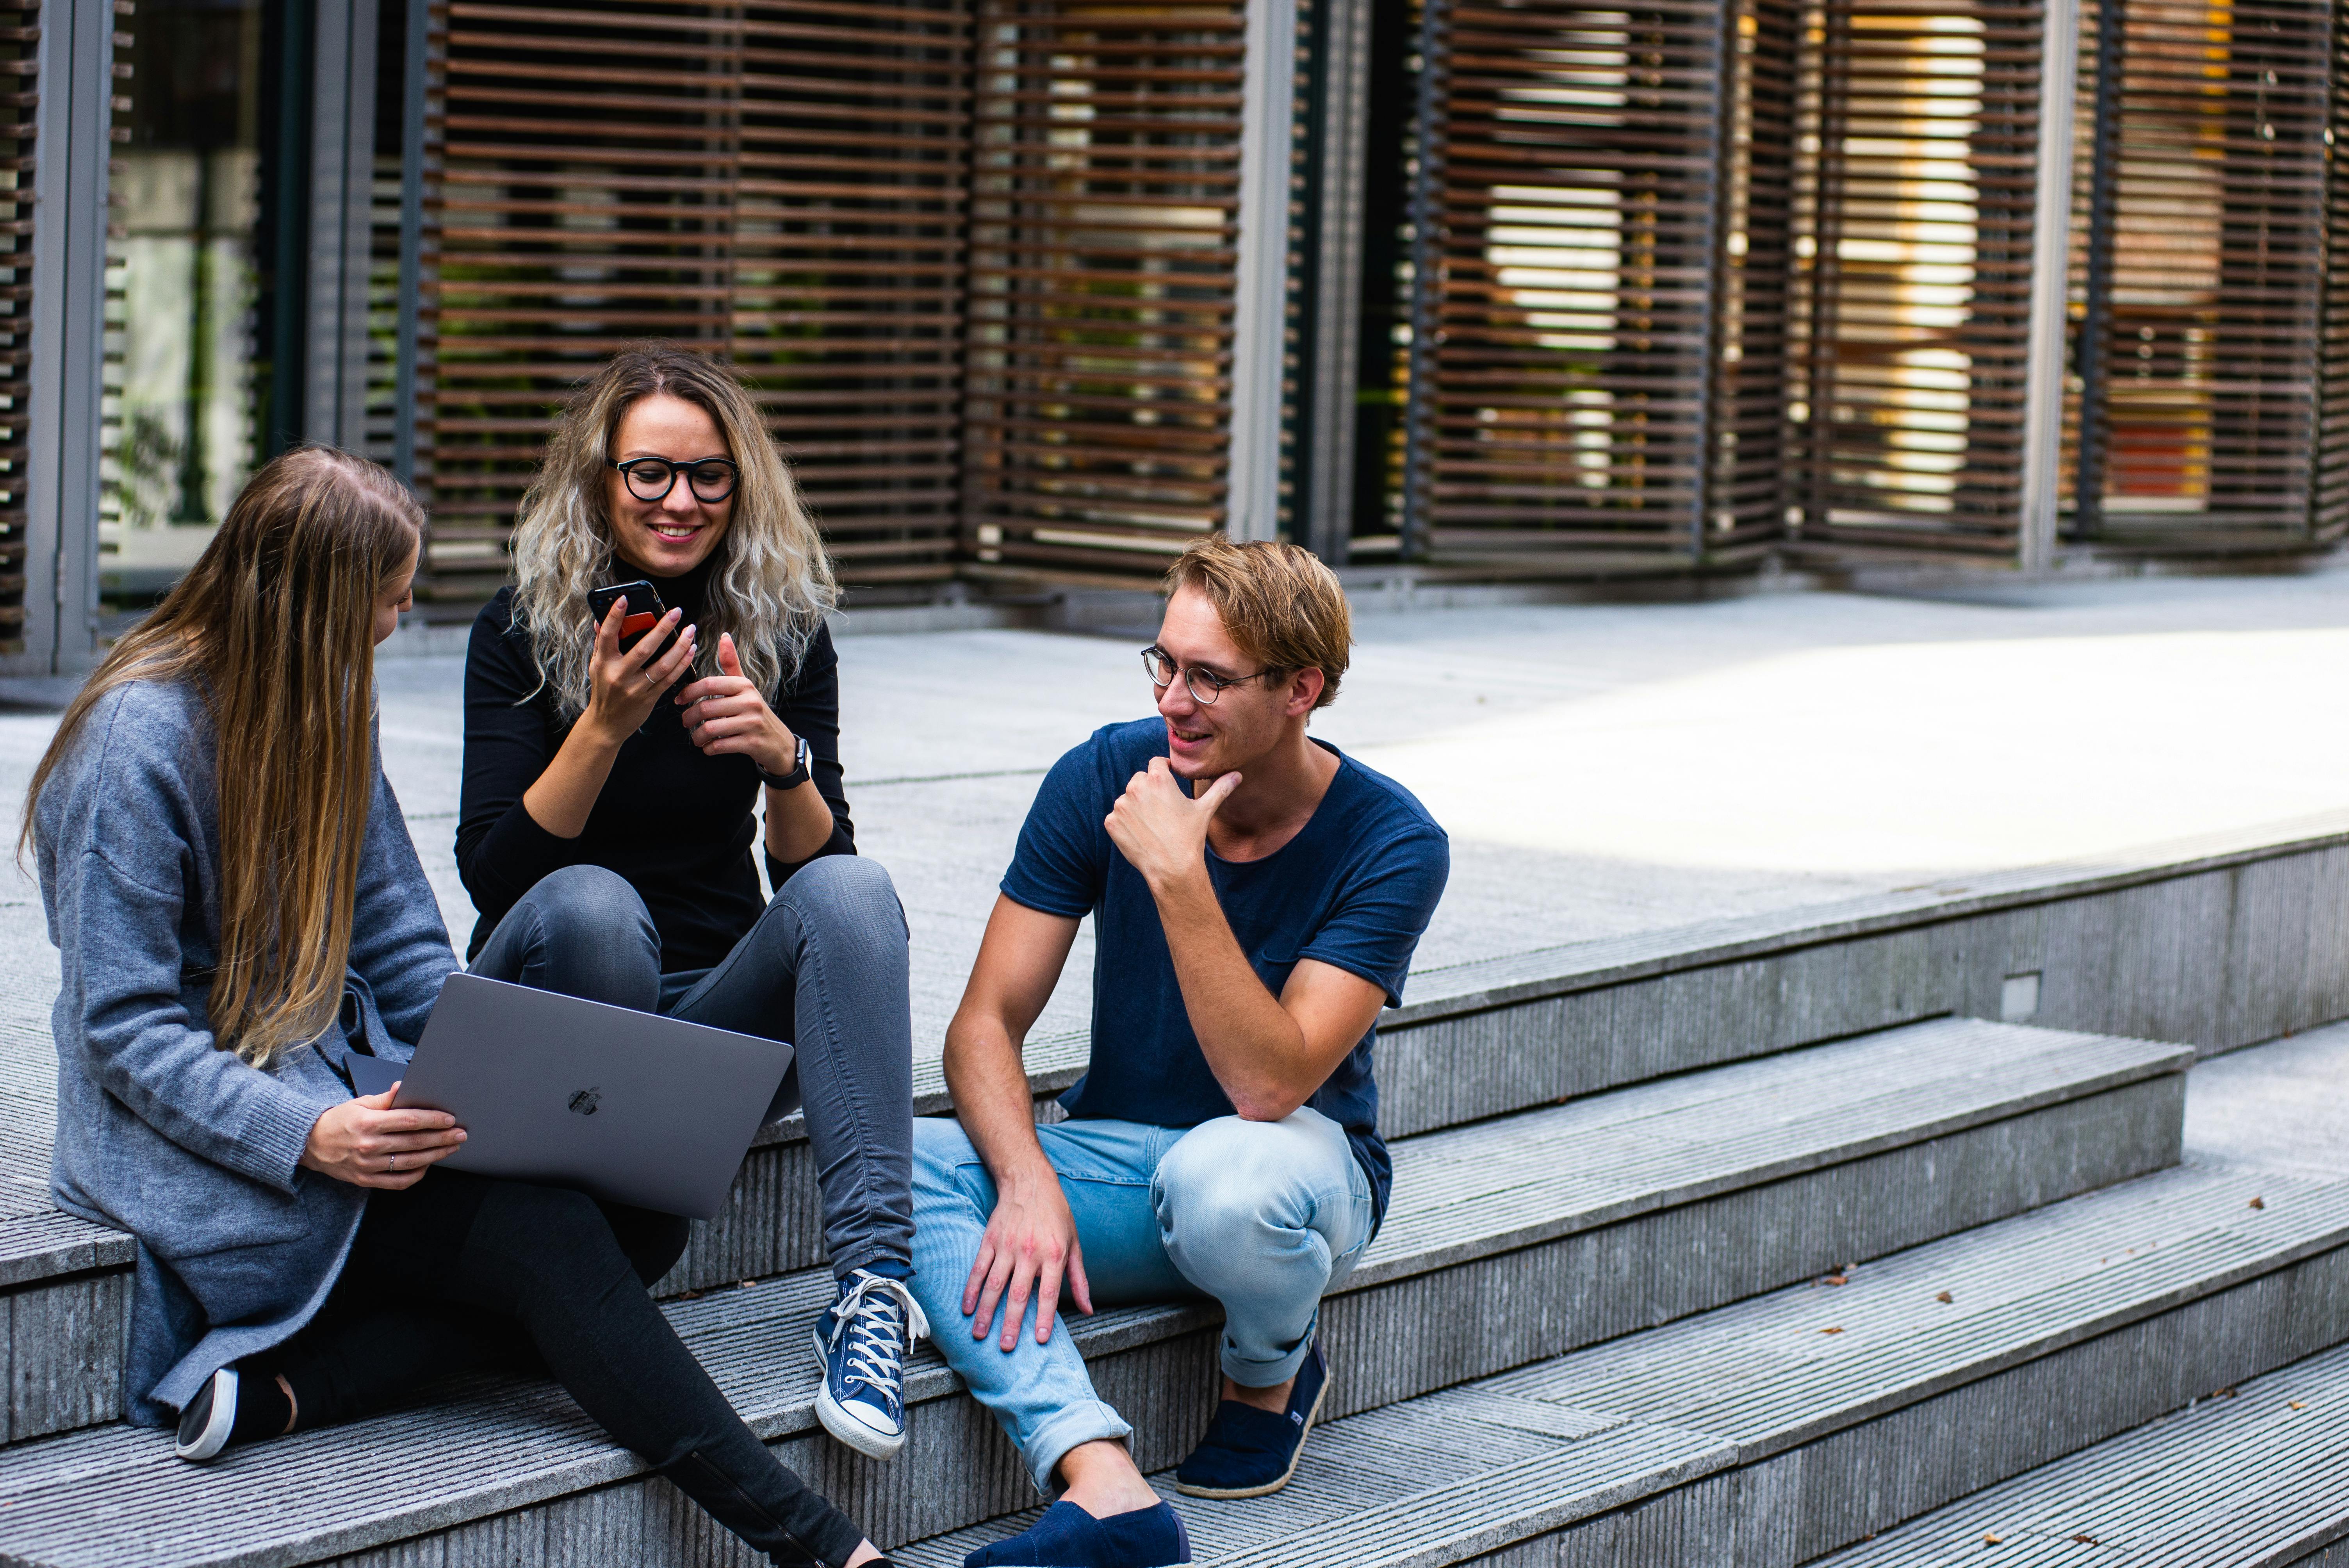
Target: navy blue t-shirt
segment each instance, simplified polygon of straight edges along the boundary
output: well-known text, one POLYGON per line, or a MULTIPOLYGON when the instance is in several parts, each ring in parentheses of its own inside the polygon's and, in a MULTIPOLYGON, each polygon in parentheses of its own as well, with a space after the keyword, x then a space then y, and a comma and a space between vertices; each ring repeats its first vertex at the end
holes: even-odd
MULTIPOLYGON (((1236 1112, 1197 1045, 1155 904, 1144 881, 1112 845, 1103 821, 1133 775, 1167 752, 1164 721, 1157 717, 1103 727, 1054 765, 1032 805, 1000 889, 1018 903, 1052 915, 1097 917, 1090 1069, 1061 1099, 1071 1116, 1185 1128, 1236 1112)), ((1206 850, 1211 883, 1237 940, 1258 977, 1277 997, 1300 958, 1341 967, 1382 988, 1390 1006, 1399 1005, 1411 958, 1446 884, 1449 841, 1416 799, 1399 784, 1325 746, 1341 763, 1315 814, 1285 847, 1259 860, 1233 863, 1206 850)), ((1373 1189, 1374 1216, 1382 1219, 1392 1181, 1392 1161, 1376 1130, 1377 1090, 1371 1069, 1375 1025, 1306 1103, 1343 1127, 1373 1189)))

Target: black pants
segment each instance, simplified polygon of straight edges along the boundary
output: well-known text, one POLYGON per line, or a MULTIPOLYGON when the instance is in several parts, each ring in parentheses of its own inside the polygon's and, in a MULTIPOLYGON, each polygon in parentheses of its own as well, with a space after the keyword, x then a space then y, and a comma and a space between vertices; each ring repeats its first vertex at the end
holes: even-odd
POLYGON ((864 1537, 854 1524, 773 1457, 748 1429, 651 1300, 647 1288, 672 1267, 687 1243, 686 1220, 596 1201, 572 1191, 436 1169, 409 1190, 373 1192, 347 1265, 316 1321, 285 1346, 249 1365, 253 1372, 286 1377, 304 1429, 347 1421, 412 1396, 420 1380, 491 1365, 541 1365, 612 1438, 638 1454, 747 1542, 790 1567, 843 1564, 864 1537))

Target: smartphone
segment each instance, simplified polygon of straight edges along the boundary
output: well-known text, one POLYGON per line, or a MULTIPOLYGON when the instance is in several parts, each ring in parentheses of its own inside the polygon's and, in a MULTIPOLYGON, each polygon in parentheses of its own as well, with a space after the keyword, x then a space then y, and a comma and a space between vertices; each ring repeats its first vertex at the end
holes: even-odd
POLYGON ((619 628, 623 637, 636 636, 653 628, 667 611, 651 582, 640 580, 590 589, 588 600, 594 624, 599 627, 614 604, 625 600, 628 607, 619 628))

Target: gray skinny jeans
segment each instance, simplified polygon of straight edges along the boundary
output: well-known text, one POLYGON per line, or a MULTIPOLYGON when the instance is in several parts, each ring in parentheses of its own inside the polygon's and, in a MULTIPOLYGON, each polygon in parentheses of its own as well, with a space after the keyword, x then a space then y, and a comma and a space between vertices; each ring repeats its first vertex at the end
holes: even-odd
POLYGON ((771 1122, 802 1107, 816 1161, 826 1246, 837 1276, 885 1260, 911 1268, 911 1087, 908 930, 889 874, 874 861, 843 855, 820 858, 794 874, 723 961, 710 970, 661 974, 659 936, 641 898, 625 879, 605 868, 578 864, 547 874, 505 914, 471 967, 473 974, 790 1043, 796 1056, 765 1119, 771 1122))

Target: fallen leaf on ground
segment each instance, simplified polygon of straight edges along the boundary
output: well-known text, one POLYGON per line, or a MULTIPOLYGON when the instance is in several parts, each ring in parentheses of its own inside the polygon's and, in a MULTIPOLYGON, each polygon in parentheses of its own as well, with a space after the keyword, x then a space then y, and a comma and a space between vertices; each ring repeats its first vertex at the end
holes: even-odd
POLYGON ((2254 1196, 2250 1200, 2249 1207, 2253 1210, 2264 1210, 2263 1199, 2259 1196, 2254 1196))
POLYGON ((2089 1544, 2099 1544, 2095 1537, 2084 1532, 2074 1534, 2070 1539, 2073 1542, 2089 1544))
POLYGON ((2289 1404, 2289 1408, 2296 1411, 2306 1408, 2304 1403, 2300 1401, 2291 1401, 2289 1404))
POLYGON ((1953 1297, 1951 1292, 1945 1290, 1936 1294, 1935 1300, 1940 1303, 1945 1305, 1953 1304, 1953 1297))
POLYGON ((1824 1276, 1816 1283, 1828 1286, 1841 1286, 1847 1284, 1847 1276, 1839 1271, 1824 1276))
POLYGON ((1839 1326, 1831 1326, 1820 1329, 1819 1332, 1824 1335, 1834 1335, 1843 1333, 1844 1329, 1839 1326))
POLYGON ((2002 1538, 1995 1534, 1986 1533, 1983 1538, 1983 1543, 1987 1546, 1996 1546, 2002 1543, 2002 1538))

